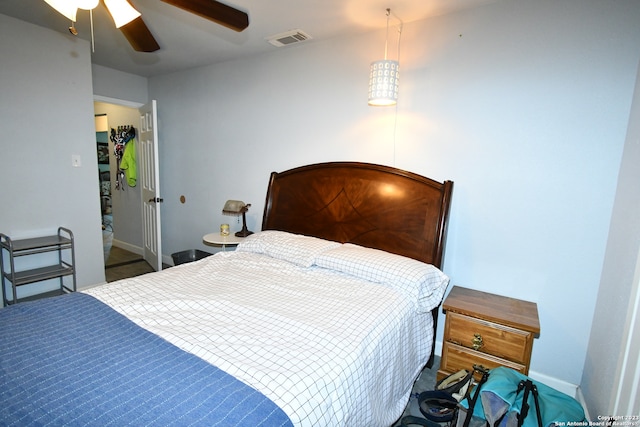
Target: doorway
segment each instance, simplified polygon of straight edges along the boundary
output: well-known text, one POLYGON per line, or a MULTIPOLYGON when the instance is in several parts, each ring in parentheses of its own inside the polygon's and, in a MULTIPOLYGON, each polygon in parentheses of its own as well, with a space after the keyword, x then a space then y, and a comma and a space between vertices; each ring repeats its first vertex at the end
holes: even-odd
POLYGON ((114 272, 116 278, 132 277, 148 270, 143 261, 141 189, 138 185, 129 185, 128 180, 119 180, 118 161, 115 154, 116 147, 111 138, 111 129, 116 129, 123 126, 132 126, 137 129, 139 120, 139 114, 137 106, 119 104, 94 100, 94 114, 102 123, 100 128, 96 127, 96 139, 98 154, 98 164, 100 172, 96 197, 99 197, 102 215, 103 249, 105 257, 105 276, 108 282, 114 280, 114 272), (142 265, 136 266, 137 262, 142 265))

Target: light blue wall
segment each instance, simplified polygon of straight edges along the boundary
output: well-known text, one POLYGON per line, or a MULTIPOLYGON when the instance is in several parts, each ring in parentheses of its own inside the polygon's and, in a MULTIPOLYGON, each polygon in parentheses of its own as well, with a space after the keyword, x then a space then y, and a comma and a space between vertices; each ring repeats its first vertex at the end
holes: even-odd
POLYGON ((599 284, 613 202, 638 63, 640 40, 640 5, 635 1, 505 1, 460 13, 404 25, 401 49, 401 90, 398 108, 377 109, 366 106, 368 63, 379 57, 385 32, 282 48, 270 54, 149 79, 149 95, 159 103, 165 253, 196 247, 207 250, 200 238, 230 219, 220 213, 225 200, 232 198, 252 203, 248 219, 250 229, 259 229, 269 173, 305 164, 337 160, 352 160, 393 165, 441 180, 456 181, 444 268, 455 284, 538 302, 542 333, 534 345, 532 371, 573 384, 580 384, 599 284))
POLYGON ((105 101, 105 98, 115 100, 128 106, 141 105, 147 103, 148 97, 147 78, 123 72, 95 64, 92 65, 93 94, 100 101, 105 101))
MULTIPOLYGON (((0 231, 14 238, 56 234, 58 225, 68 227, 75 233, 77 278, 80 287, 104 281, 104 264, 102 248, 99 188, 91 77, 91 56, 89 44, 85 41, 5 16, 0 14, 0 151, 2 158, 0 169, 0 231), (72 167, 72 155, 79 155, 82 167, 72 167)), ((24 287, 25 294, 32 293, 32 285, 24 287)))

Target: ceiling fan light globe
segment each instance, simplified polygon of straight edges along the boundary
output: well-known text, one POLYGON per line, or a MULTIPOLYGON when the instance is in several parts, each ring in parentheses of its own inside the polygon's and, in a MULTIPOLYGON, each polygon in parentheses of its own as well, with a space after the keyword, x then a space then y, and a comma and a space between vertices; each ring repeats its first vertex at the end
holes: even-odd
POLYGON ((114 20, 116 28, 119 28, 129 23, 135 19, 141 16, 141 13, 136 10, 127 0, 103 0, 109 12, 114 20))
POLYGON ((46 4, 47 3, 58 12, 70 20, 76 22, 77 6, 73 5, 69 1, 65 0, 45 0, 46 4))
POLYGON ((76 7, 82 9, 86 10, 90 10, 95 8, 98 6, 99 0, 75 0, 76 7))

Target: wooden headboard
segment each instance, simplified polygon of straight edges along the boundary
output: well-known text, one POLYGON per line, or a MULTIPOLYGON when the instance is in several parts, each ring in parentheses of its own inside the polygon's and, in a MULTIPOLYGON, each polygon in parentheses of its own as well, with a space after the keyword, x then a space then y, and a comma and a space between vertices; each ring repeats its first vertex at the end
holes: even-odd
MULTIPOLYGON (((351 243, 382 250, 426 262, 442 269, 447 223, 453 185, 452 181, 439 182, 410 172, 386 166, 354 162, 333 162, 309 165, 271 174, 266 200, 262 226, 262 230, 277 230, 318 237, 343 243, 351 243)), ((439 306, 432 309, 433 327, 433 338, 431 356, 427 364, 429 368, 433 366, 435 343, 439 306)))
POLYGON ((278 230, 318 237, 343 243, 347 242, 383 250, 416 259, 442 268, 448 214, 453 186, 453 181, 438 182, 410 172, 386 166, 354 162, 333 162, 304 166, 278 173, 272 172, 269 184, 262 225, 262 230, 278 230))

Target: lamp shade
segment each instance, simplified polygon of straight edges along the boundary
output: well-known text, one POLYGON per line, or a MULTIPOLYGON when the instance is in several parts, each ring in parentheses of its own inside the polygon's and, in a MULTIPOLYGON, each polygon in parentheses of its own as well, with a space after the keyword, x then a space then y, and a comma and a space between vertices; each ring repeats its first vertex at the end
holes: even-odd
POLYGON ((241 201, 237 200, 227 200, 223 208, 223 213, 228 214, 240 214, 244 212, 248 211, 248 207, 250 206, 241 201))
POLYGON ((70 20, 76 22, 77 6, 66 0, 45 0, 49 5, 64 16, 70 20))
POLYGON ((116 28, 119 28, 127 24, 142 15, 126 0, 103 0, 106 6, 114 21, 116 28))
POLYGON ((389 106, 397 104, 399 85, 399 62, 395 60, 388 60, 384 59, 371 63, 369 85, 369 89, 368 104, 372 106, 389 106))

